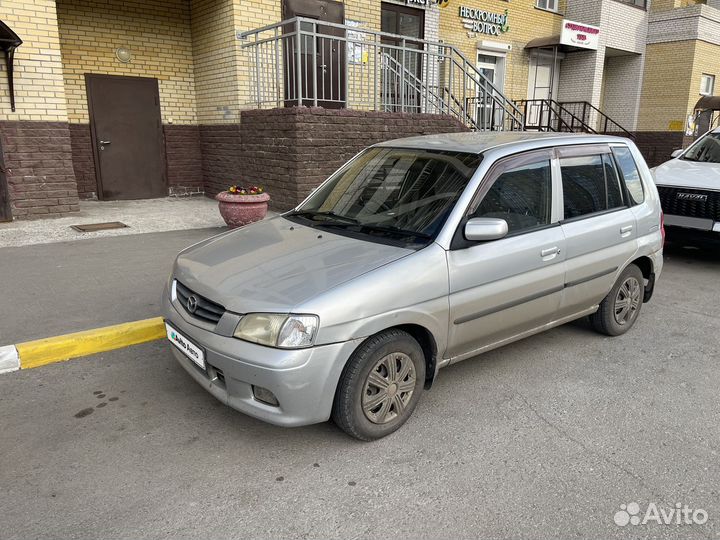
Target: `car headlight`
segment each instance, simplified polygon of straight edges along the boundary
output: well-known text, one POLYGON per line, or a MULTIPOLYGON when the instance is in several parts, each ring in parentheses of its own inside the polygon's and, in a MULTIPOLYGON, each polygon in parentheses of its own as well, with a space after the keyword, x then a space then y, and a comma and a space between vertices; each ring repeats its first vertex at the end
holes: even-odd
POLYGON ((247 341, 267 346, 287 349, 309 347, 313 345, 319 324, 319 318, 314 315, 273 314, 269 313, 251 313, 242 317, 234 333, 234 337, 247 341))

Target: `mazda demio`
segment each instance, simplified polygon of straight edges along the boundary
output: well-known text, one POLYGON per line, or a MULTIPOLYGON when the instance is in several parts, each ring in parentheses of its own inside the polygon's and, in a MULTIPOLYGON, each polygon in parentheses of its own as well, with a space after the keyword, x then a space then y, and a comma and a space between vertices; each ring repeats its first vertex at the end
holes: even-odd
POLYGON ((370 440, 388 435, 404 424, 443 367, 584 316, 597 331, 614 337, 626 333, 637 320, 643 303, 649 301, 662 268, 663 229, 660 203, 650 172, 636 146, 625 138, 595 135, 508 133, 467 133, 415 137, 376 144, 355 156, 290 212, 200 242, 179 253, 164 293, 163 304, 167 333, 175 357, 192 378, 225 404, 249 415, 281 426, 300 426, 333 419, 340 428, 357 439, 370 440))

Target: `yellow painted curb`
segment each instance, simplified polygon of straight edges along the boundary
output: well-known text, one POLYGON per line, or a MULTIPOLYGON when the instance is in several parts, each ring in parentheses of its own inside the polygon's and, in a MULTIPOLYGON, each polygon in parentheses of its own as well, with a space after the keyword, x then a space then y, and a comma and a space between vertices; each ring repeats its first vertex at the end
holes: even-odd
POLYGON ((33 368, 48 364, 99 353, 164 338, 166 334, 164 323, 161 317, 131 322, 22 343, 15 345, 20 359, 20 369, 33 368))

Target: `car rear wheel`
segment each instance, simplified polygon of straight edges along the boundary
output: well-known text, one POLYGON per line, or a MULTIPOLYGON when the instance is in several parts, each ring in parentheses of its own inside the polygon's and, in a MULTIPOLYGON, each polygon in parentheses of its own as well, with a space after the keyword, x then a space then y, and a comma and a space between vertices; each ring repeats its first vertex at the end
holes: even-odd
POLYGON ((413 337, 401 330, 388 330, 369 338, 353 354, 343 372, 336 393, 332 415, 334 422, 348 434, 358 439, 368 441, 383 437, 395 431, 405 423, 412 413, 420 397, 425 383, 425 358, 421 347, 413 337))
POLYGON ((631 264, 621 274, 613 288, 601 303, 596 313, 590 316, 590 320, 595 330, 601 333, 611 336, 617 336, 626 333, 636 322, 643 303, 645 283, 641 270, 635 265, 631 264))

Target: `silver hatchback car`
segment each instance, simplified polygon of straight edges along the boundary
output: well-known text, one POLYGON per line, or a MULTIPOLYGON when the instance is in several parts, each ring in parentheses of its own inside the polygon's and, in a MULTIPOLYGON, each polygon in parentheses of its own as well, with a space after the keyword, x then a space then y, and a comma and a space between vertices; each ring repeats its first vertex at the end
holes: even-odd
POLYGON ((336 172, 293 211, 198 243, 179 253, 162 301, 173 354, 190 375, 223 403, 252 416, 282 426, 299 426, 333 419, 348 434, 363 440, 378 439, 398 429, 409 418, 423 391, 430 388, 440 368, 587 315, 596 331, 616 337, 633 327, 643 303, 649 300, 662 267, 663 231, 659 196, 642 156, 630 140, 607 136, 513 133, 475 134, 468 133, 417 137, 380 143, 363 151, 336 172))

